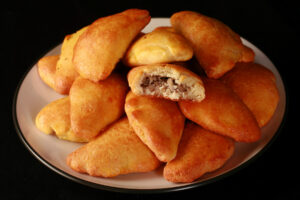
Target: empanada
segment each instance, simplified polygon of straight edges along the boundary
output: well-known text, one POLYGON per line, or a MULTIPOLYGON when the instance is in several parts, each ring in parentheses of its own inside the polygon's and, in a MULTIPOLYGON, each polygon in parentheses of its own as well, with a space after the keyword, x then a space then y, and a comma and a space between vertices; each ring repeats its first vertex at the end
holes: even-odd
POLYGON ((63 43, 62 42, 61 54, 56 66, 55 86, 55 90, 60 93, 63 94, 68 94, 71 87, 74 81, 79 75, 75 69, 75 68, 72 61, 73 55, 73 50, 76 43, 79 37, 87 28, 86 26, 75 33, 70 35, 65 36, 63 43))
POLYGON ((121 59, 132 41, 138 34, 149 22, 151 18, 147 10, 133 9, 129 9, 123 12, 109 16, 100 18, 91 24, 84 33, 80 36, 74 49, 73 62, 79 74, 83 77, 95 82, 106 79, 115 67, 116 63, 121 59))
POLYGON ((37 64, 38 68, 38 71, 39 75, 43 82, 53 89, 55 89, 55 81, 56 65, 59 58, 59 55, 54 55, 50 56, 45 56, 40 59, 37 64))
POLYGON ((185 117, 182 114, 176 102, 160 98, 156 98, 145 96, 138 96, 130 91, 127 95, 125 103, 125 111, 129 120, 130 124, 135 131, 138 136, 154 153, 160 161, 167 162, 173 159, 176 155, 177 150, 184 126, 185 117))
POLYGON ((274 74, 270 70, 259 64, 253 63, 238 63, 232 70, 223 76, 221 80, 226 84, 230 86, 234 91, 243 101, 253 113, 257 120, 260 127, 266 125, 273 115, 276 109, 279 99, 279 95, 274 74))
POLYGON ((249 48, 243 45, 239 35, 237 34, 219 20, 205 16, 199 13, 191 11, 181 11, 172 15, 170 20, 173 27, 179 32, 184 35, 192 45, 194 49, 194 53, 198 61, 205 71, 208 77, 218 79, 225 73, 234 67, 235 63, 241 61, 246 62, 250 62, 254 60, 254 52, 249 48))
POLYGON ((197 179, 206 173, 211 172, 218 169, 223 166, 226 161, 231 157, 234 151, 234 141, 229 138, 216 134, 204 129, 197 125, 193 123, 188 123, 185 128, 182 138, 180 142, 177 155, 175 159, 167 163, 167 164, 164 168, 163 174, 165 179, 172 182, 191 182, 197 179))
POLYGON ((206 96, 204 100, 200 102, 196 102, 180 101, 179 105, 182 112, 187 118, 203 127, 208 130, 230 137, 240 142, 255 142, 260 138, 261 132, 257 122, 253 114, 248 108, 229 86, 227 86, 219 80, 203 78, 205 88, 206 96))
POLYGON ((159 161, 151 151, 137 136, 129 124, 128 120, 126 117, 113 124, 94 140, 76 150, 67 156, 67 165, 71 167, 74 170, 82 173, 86 173, 92 176, 113 177, 118 175, 139 172, 146 172, 154 170, 160 165, 159 161))
POLYGON ((152 64, 167 63, 181 61, 186 61, 192 58, 193 54, 193 50, 191 46, 187 40, 181 35, 175 32, 175 30, 171 27, 159 27, 152 32, 151 32, 141 37, 132 44, 129 49, 125 55, 123 60, 126 65, 134 67, 135 66, 145 65, 152 64))
POLYGON ((118 74, 111 74, 107 79, 100 81, 96 83, 84 78, 79 76, 74 82, 70 90, 71 114, 71 126, 76 135, 83 138, 90 139, 96 136, 103 129, 108 125, 113 122, 120 118, 124 111, 124 107, 125 99, 128 88, 128 86, 125 79, 124 79, 118 74))
POLYGON ((202 101, 205 97, 205 90, 202 81, 199 76, 187 69, 179 65, 171 64, 157 64, 155 65, 148 65, 144 66, 136 67, 130 70, 128 74, 128 79, 129 85, 133 93, 140 95, 144 95, 160 97, 170 99, 176 101, 181 100, 202 101))
POLYGON ((65 97, 54 101, 47 105, 43 108, 41 110, 36 117, 35 123, 37 128, 41 131, 46 134, 55 134, 58 138, 75 142, 87 142, 88 140, 81 138, 74 134, 74 133, 71 128, 70 123, 70 104, 69 97, 65 97))

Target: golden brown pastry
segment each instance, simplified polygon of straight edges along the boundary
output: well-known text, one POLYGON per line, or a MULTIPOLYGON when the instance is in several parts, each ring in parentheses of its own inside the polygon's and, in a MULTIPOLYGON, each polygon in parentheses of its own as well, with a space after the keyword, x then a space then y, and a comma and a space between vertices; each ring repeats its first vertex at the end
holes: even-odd
POLYGON ((170 99, 176 101, 181 100, 202 101, 205 97, 205 92, 202 81, 199 76, 195 74, 189 70, 179 65, 171 64, 158 64, 154 65, 148 65, 144 66, 136 67, 130 70, 128 74, 128 79, 129 85, 133 93, 140 95, 145 95, 165 98, 170 99))
POLYGON ((223 166, 226 161, 231 157, 234 151, 234 141, 229 138, 216 134, 204 129, 197 125, 193 123, 188 123, 185 128, 182 138, 180 142, 177 155, 175 159, 167 163, 164 169, 163 174, 165 179, 172 182, 191 182, 197 179, 206 173, 214 171, 218 169, 223 166))
POLYGON ((88 140, 81 138, 74 134, 74 133, 71 128, 70 123, 70 104, 69 97, 66 97, 59 99, 52 102, 47 105, 43 108, 41 110, 36 117, 35 123, 37 128, 41 131, 46 134, 54 134, 60 139, 62 139, 75 142, 87 142, 88 140))
POLYGON ((133 9, 129 9, 123 12, 109 16, 100 18, 91 24, 84 33, 80 36, 74 49, 73 62, 79 74, 85 78, 95 82, 106 79, 115 67, 116 63, 122 58, 131 42, 138 34, 149 22, 151 18, 147 10, 133 9))
POLYGON ((180 101, 179 104, 181 110, 186 117, 206 129, 232 138, 239 142, 255 142, 260 138, 261 132, 257 122, 254 116, 248 108, 242 101, 234 92, 233 90, 224 84, 219 80, 203 78, 204 86, 205 86, 206 98, 200 102, 196 102, 180 101))
POLYGON ((50 87, 53 89, 55 89, 55 81, 56 65, 59 58, 59 55, 53 55, 51 56, 47 56, 43 57, 39 60, 37 64, 38 68, 38 72, 40 77, 43 81, 45 83, 50 87))
POLYGON ((237 63, 233 70, 224 75, 221 80, 226 84, 230 86, 234 91, 243 101, 253 113, 257 120, 260 127, 261 127, 267 124, 273 115, 277 107, 279 99, 279 95, 274 74, 270 70, 259 64, 253 63, 237 63))
POLYGON ((181 61, 186 61, 192 58, 193 54, 193 50, 191 46, 187 40, 181 35, 175 32, 175 30, 171 27, 157 27, 154 31, 144 35, 134 42, 129 49, 125 55, 123 60, 125 64, 132 67, 136 66, 152 64, 167 63, 181 61))
POLYGON ((95 137, 102 130, 108 125, 120 118, 124 111, 124 107, 125 99, 128 87, 126 81, 120 75, 116 74, 111 74, 111 76, 104 80, 96 83, 86 79, 79 76, 74 82, 70 90, 71 114, 71 126, 76 135, 81 138, 90 139, 95 137))
POLYGON ((77 172, 86 173, 92 176, 113 177, 121 174, 125 174, 137 172, 146 172, 154 170, 160 165, 159 161, 151 151, 138 137, 134 132, 134 131, 129 124, 128 119, 125 117, 112 125, 94 140, 76 150, 67 156, 67 165, 77 172))
POLYGON ((191 11, 182 11, 176 13, 171 16, 171 23, 174 28, 190 41, 193 47, 195 56, 200 64, 204 69, 209 78, 220 78, 225 73, 234 67, 235 63, 241 61, 246 62, 250 62, 254 60, 254 52, 249 48, 243 45, 239 35, 234 32, 227 26, 218 20, 210 17, 205 16, 199 13, 191 11))
POLYGON ((143 142, 153 151, 156 156, 160 161, 167 162, 173 159, 176 155, 179 142, 183 131, 185 118, 182 114, 176 102, 164 99, 145 96, 138 96, 130 91, 127 95, 125 103, 125 111, 129 120, 130 124, 136 133, 143 142))
POLYGON ((86 26, 75 33, 70 35, 65 36, 63 43, 62 42, 61 54, 56 66, 55 88, 56 91, 62 94, 68 94, 72 84, 79 74, 77 72, 72 62, 73 54, 73 49, 79 37, 87 28, 86 26))

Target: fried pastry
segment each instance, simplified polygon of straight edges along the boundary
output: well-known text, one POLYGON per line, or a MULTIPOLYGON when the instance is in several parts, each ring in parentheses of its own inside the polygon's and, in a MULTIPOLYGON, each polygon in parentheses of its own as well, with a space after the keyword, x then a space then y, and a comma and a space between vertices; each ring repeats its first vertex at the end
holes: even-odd
POLYGON ((61 54, 56 66, 55 86, 55 90, 61 94, 68 94, 72 84, 79 74, 76 71, 72 61, 73 55, 73 49, 79 37, 87 28, 86 26, 75 33, 70 35, 65 36, 62 46, 61 50, 61 54))
POLYGON ((88 140, 81 138, 74 134, 74 133, 71 128, 70 123, 70 104, 69 97, 65 97, 54 101, 47 105, 43 108, 41 110, 36 117, 35 123, 37 128, 41 131, 46 134, 54 134, 60 139, 76 142, 87 142, 88 140))
POLYGON ((154 170, 160 165, 159 161, 151 151, 137 136, 129 124, 128 120, 126 117, 113 124, 94 140, 76 150, 67 156, 67 165, 71 167, 74 170, 81 173, 86 173, 92 176, 109 177, 113 177, 118 175, 139 172, 148 172, 154 170))
POLYGON ((279 95, 274 74, 270 70, 259 64, 253 63, 237 63, 233 70, 224 75, 221 80, 226 84, 230 86, 238 96, 239 96, 252 112, 256 118, 260 127, 262 127, 267 124, 273 115, 277 107, 279 99, 279 95))
POLYGON ((183 36, 178 33, 171 27, 159 27, 152 32, 151 32, 141 37, 133 43, 125 55, 123 60, 125 64, 132 67, 136 66, 152 64, 167 63, 182 61, 186 61, 192 58, 193 54, 193 50, 191 46, 187 40, 183 36))
POLYGON ((74 49, 73 62, 78 73, 85 78, 96 82, 100 80, 103 80, 109 76, 117 63, 123 56, 132 41, 149 22, 151 18, 147 10, 133 9, 128 9, 126 11, 110 16, 100 18, 91 24, 84 33, 80 36, 74 49))
POLYGON ((252 49, 243 45, 240 36, 219 20, 205 16, 199 13, 191 11, 181 11, 172 15, 170 20, 173 27, 185 37, 186 37, 193 47, 195 56, 200 64, 204 69, 208 77, 211 78, 217 79, 234 67, 236 62, 250 62, 254 60, 254 53, 252 49))
POLYGON ((173 159, 176 155, 177 150, 184 126, 185 117, 182 114, 176 102, 160 98, 156 98, 145 96, 138 96, 130 91, 127 95, 125 103, 125 111, 131 126, 142 141, 153 151, 156 156, 160 161, 167 162, 173 159))
POLYGON ((261 134, 260 129, 256 120, 253 114, 248 108, 229 86, 227 86, 219 80, 203 78, 205 88, 206 96, 204 100, 200 102, 196 102, 180 101, 179 105, 182 112, 187 118, 203 127, 204 128, 213 132, 221 134, 232 138, 239 142, 254 142, 259 140, 261 134))
POLYGON ((128 87, 126 81, 118 74, 111 74, 111 76, 104 80, 100 81, 96 83, 84 78, 79 76, 74 82, 70 90, 71 115, 71 126, 76 135, 86 139, 90 139, 98 135, 98 133, 102 130, 108 125, 120 118, 124 111, 124 107, 125 99, 128 87))
POLYGON ((175 159, 167 163, 167 164, 164 168, 163 175, 166 180, 173 182, 183 182, 188 183, 193 181, 199 178, 206 173, 214 171, 222 167, 226 162, 232 155, 234 151, 234 142, 232 139, 216 134, 204 129, 197 125, 193 123, 188 123, 185 128, 182 138, 180 142, 177 155, 175 159))
POLYGON ((50 56, 45 56, 40 59, 37 64, 38 68, 38 71, 39 75, 43 82, 53 89, 55 89, 55 81, 56 65, 59 58, 59 55, 54 55, 50 56))
POLYGON ((130 70, 128 74, 128 79, 129 85, 133 93, 140 95, 145 95, 165 98, 170 99, 176 101, 181 100, 202 101, 205 97, 205 92, 202 81, 199 76, 195 74, 189 70, 179 65, 171 64, 158 64, 154 65, 148 65, 144 66, 136 67, 130 70))

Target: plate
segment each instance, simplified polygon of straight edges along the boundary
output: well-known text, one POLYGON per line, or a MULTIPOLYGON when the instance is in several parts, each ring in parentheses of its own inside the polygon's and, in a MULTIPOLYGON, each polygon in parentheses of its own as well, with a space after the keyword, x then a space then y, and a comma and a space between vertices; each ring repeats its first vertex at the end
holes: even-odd
MULTIPOLYGON (((113 178, 106 178, 94 177, 76 172, 70 169, 66 164, 66 156, 83 144, 81 144, 60 140, 54 136, 43 134, 35 127, 35 118, 38 112, 46 105, 52 101, 64 97, 55 92, 49 87, 43 83, 38 74, 36 64, 30 67, 19 84, 15 94, 13 106, 13 115, 15 127, 20 138, 29 151, 42 163, 59 174, 72 180, 92 187, 114 191, 129 192, 141 192, 145 193, 150 192, 166 192, 187 189, 204 185, 213 182, 230 175, 248 164, 252 161, 266 149, 277 136, 284 117, 286 104, 286 97, 284 85, 279 73, 274 65, 262 51, 246 40, 242 38, 243 43, 253 49, 256 55, 255 62, 262 64, 273 72, 276 78, 276 83, 279 90, 280 98, 278 106, 276 111, 270 122, 266 126, 262 128, 262 138, 258 141, 254 143, 235 143, 236 149, 231 159, 221 168, 211 173, 207 173, 199 179, 192 183, 185 183, 181 184, 168 182, 162 177, 163 167, 151 172, 145 173, 137 173, 125 175, 121 175, 113 178)), ((143 31, 149 32, 158 26, 170 26, 169 18, 153 18, 143 31)), ((59 54, 61 45, 58 45, 47 53, 45 56, 59 54)))

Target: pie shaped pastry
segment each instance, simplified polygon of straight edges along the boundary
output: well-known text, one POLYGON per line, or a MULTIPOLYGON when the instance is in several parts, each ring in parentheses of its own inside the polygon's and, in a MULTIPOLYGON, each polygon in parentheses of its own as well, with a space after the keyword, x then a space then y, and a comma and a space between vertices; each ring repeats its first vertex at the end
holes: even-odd
POLYGON ((191 11, 182 11, 176 13, 171 16, 171 23, 175 30, 182 34, 192 44, 196 58, 205 71, 208 77, 211 78, 217 79, 234 67, 236 62, 250 62, 254 60, 254 52, 249 48, 243 45, 240 36, 219 20, 205 16, 199 13, 191 11))
POLYGON ((47 105, 43 108, 41 110, 36 117, 35 123, 37 128, 41 131, 46 134, 54 134, 60 139, 76 142, 87 142, 88 140, 81 138, 74 134, 74 133, 71 128, 70 123, 70 104, 69 97, 65 97, 54 101, 47 105))
POLYGON ((72 61, 73 55, 73 50, 76 43, 79 37, 87 28, 86 26, 75 33, 70 35, 67 35, 64 39, 63 44, 62 42, 61 54, 56 66, 55 88, 56 91, 62 94, 68 94, 71 87, 74 81, 77 77, 79 75, 75 69, 72 61))
POLYGON ((124 107, 125 99, 128 87, 126 81, 118 74, 113 74, 105 80, 100 81, 96 83, 84 78, 79 76, 74 82, 70 90, 71 115, 71 126, 73 130, 78 137, 84 138, 88 140, 95 137, 102 130, 108 125, 120 118, 124 111, 124 107))
POLYGON ((188 123, 185 128, 182 138, 180 142, 176 158, 168 163, 164 168, 163 174, 165 179, 172 182, 184 182, 188 183, 193 181, 197 179, 206 173, 214 171, 218 169, 223 166, 226 162, 232 155, 234 151, 234 142, 232 139, 216 134, 204 129, 197 125, 193 123, 188 123))
POLYGON ((232 70, 223 76, 221 80, 226 84, 230 86, 238 96, 239 96, 252 112, 256 118, 260 127, 261 127, 267 124, 273 115, 277 107, 279 99, 279 95, 274 74, 270 70, 259 64, 253 63, 238 63, 232 70))
POLYGON ((67 160, 67 165, 77 172, 86 173, 92 176, 113 177, 118 175, 139 172, 148 172, 154 170, 160 165, 159 161, 151 151, 138 137, 130 126, 127 118, 125 117, 112 125, 95 139, 68 155, 67 160))
POLYGON ((158 64, 154 65, 148 65, 144 66, 136 67, 130 70, 128 74, 128 79, 129 85, 133 93, 140 95, 145 95, 165 98, 170 99, 176 101, 180 100, 201 101, 205 98, 205 92, 204 87, 202 81, 199 76, 187 69, 179 65, 171 64, 158 64))
POLYGON ((166 63, 182 61, 186 61, 192 58, 193 54, 193 50, 191 46, 187 40, 183 36, 178 33, 171 27, 160 27, 151 32, 146 34, 135 41, 131 46, 127 52, 123 61, 126 65, 134 67, 135 66, 145 65, 152 64, 166 63))
POLYGON ((185 117, 182 114, 176 102, 160 98, 156 98, 145 96, 138 96, 130 91, 127 95, 125 103, 125 111, 129 120, 130 124, 136 133, 143 142, 153 151, 156 156, 160 161, 167 162, 173 159, 176 155, 177 150, 184 126, 185 117))
POLYGON ((151 18, 148 11, 137 9, 129 9, 120 13, 105 17, 100 18, 91 24, 84 33, 80 36, 74 49, 73 62, 78 73, 85 78, 96 82, 100 80, 103 80, 109 76, 119 60, 123 57, 127 49, 132 41, 149 22, 151 18))
POLYGON ((39 75, 43 82, 53 89, 55 89, 55 81, 56 65, 59 58, 59 55, 54 55, 50 56, 47 56, 43 57, 37 62, 38 70, 39 75))
POLYGON ((248 108, 229 86, 227 86, 219 80, 203 78, 205 88, 206 96, 204 100, 200 102, 196 102, 180 101, 179 104, 182 112, 187 118, 203 127, 204 128, 213 132, 221 134, 232 138, 239 142, 254 142, 259 140, 261 133, 260 129, 256 120, 253 114, 248 108))

